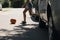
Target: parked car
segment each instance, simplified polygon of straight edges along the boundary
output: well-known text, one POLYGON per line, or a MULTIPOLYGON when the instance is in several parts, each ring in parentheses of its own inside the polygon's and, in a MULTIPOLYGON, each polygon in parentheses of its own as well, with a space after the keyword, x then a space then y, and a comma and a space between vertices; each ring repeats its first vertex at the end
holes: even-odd
POLYGON ((53 38, 49 40, 60 40, 60 0, 53 0, 55 1, 50 0, 51 6, 50 4, 52 15, 53 21, 51 20, 50 19, 49 24, 50 28, 49 26, 50 32, 48 32, 52 35, 48 35, 53 38), (52 27, 52 28, 51 29, 51 27, 52 27))

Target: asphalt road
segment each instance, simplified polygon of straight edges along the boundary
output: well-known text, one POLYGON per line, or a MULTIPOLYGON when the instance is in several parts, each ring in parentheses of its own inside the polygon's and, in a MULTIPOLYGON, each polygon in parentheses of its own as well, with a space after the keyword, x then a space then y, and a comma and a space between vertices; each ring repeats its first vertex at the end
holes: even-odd
POLYGON ((49 38, 48 34, 48 30, 41 30, 38 26, 39 23, 34 22, 31 20, 29 15, 27 11, 26 15, 27 13, 27 23, 24 27, 21 23, 23 20, 23 8, 3 8, 2 12, 1 10, 0 13, 0 40, 48 40, 48 36, 49 38), (17 20, 16 24, 10 24, 10 19, 13 18, 17 20))

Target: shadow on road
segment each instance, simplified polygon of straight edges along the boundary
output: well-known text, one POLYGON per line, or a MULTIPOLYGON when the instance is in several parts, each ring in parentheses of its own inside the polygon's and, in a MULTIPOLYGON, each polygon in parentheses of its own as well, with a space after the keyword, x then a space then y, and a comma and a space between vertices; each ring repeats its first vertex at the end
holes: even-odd
MULTIPOLYGON (((27 30, 21 34, 16 34, 12 36, 4 36, 6 37, 0 36, 0 40, 48 40, 48 31, 47 30, 43 31, 41 31, 38 27, 34 28, 24 28, 23 25, 18 25, 20 26, 14 26, 22 29, 19 30, 27 30)), ((26 26, 30 25, 34 25, 32 24, 27 24, 26 26)), ((35 25, 34 26, 34 27, 38 25, 37 24, 35 25)), ((14 29, 17 30, 19 29, 14 29)), ((20 33, 19 31, 18 33, 20 33)))

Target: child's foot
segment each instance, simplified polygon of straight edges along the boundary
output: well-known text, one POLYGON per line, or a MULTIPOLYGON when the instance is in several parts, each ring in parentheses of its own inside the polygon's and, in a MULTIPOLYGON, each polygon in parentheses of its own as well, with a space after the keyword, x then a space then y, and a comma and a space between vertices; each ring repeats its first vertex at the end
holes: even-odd
POLYGON ((26 22, 24 21, 22 21, 22 24, 26 24, 26 22))

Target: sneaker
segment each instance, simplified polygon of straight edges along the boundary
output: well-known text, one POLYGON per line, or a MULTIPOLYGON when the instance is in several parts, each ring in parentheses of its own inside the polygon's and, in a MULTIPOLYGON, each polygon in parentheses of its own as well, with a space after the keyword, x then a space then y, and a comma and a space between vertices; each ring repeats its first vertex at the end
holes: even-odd
POLYGON ((22 21, 22 24, 26 24, 26 22, 24 21, 22 21))

